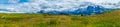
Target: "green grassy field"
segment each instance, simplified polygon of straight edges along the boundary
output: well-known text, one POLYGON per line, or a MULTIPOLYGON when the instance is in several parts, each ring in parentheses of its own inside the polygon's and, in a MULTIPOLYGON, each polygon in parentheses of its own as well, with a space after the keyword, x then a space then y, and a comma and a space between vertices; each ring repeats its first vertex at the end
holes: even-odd
POLYGON ((54 15, 40 14, 0 14, 0 27, 120 27, 120 10, 114 10, 116 11, 109 12, 102 14, 97 15, 85 16, 79 16, 65 15, 54 15))

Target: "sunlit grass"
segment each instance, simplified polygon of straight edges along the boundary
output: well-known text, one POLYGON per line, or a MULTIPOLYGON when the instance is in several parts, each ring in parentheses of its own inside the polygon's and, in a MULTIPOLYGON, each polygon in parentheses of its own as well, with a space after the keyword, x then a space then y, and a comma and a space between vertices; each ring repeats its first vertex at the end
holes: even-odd
POLYGON ((76 16, 72 15, 55 15, 41 14, 5 14, 1 13, 0 16, 0 27, 120 27, 120 10, 116 10, 114 11, 105 13, 97 15, 85 16, 78 16, 74 15, 76 16))

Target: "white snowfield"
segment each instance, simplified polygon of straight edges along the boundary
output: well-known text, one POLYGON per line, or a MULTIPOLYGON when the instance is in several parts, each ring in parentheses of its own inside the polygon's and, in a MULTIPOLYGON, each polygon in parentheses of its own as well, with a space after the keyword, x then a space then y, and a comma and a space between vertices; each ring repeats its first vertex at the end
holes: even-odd
POLYGON ((120 0, 0 0, 0 11, 1 13, 37 13, 38 11, 43 11, 43 13, 46 13, 51 11, 59 11, 60 13, 61 11, 66 11, 66 10, 73 11, 79 8, 83 11, 86 10, 87 7, 91 5, 98 5, 98 6, 101 6, 105 8, 109 8, 109 9, 117 9, 117 8, 120 8, 120 0), (1 11, 2 9, 3 11, 1 11), (22 2, 21 2, 22 1, 22 2), (44 11, 43 11, 44 10, 44 11))

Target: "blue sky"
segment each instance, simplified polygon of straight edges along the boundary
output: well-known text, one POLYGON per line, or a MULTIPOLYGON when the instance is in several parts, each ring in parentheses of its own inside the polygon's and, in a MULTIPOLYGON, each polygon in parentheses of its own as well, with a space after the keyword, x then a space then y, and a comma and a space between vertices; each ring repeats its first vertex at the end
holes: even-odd
POLYGON ((4 4, 8 3, 8 0, 0 0, 0 4, 4 4))
MULTIPOLYGON (((9 2, 11 0, 0 0, 0 4, 11 4, 12 2, 13 1, 9 2)), ((28 0, 19 0, 18 3, 28 2, 28 0)))

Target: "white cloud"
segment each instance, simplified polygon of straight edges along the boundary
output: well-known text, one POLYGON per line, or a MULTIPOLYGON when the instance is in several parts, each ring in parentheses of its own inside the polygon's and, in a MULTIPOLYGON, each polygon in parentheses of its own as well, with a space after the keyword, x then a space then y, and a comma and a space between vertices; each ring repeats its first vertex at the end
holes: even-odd
POLYGON ((0 5, 0 9, 3 8, 8 9, 9 7, 10 10, 14 10, 16 12, 31 12, 29 13, 34 12, 36 12, 41 10, 48 10, 46 11, 53 10, 61 11, 64 10, 74 10, 74 9, 79 7, 80 8, 86 8, 86 6, 94 4, 94 5, 98 5, 102 6, 106 8, 116 8, 116 5, 119 6, 117 8, 120 7, 120 6, 117 5, 118 4, 120 3, 120 0, 29 0, 29 2, 19 3, 18 2, 21 0, 9 0, 10 3, 15 3, 17 4, 6 4, 0 5), (112 4, 112 5, 111 6, 111 4, 112 4), (114 4, 115 4, 115 5, 114 6, 114 4), (6 7, 6 5, 7 5, 7 6, 6 7), (11 5, 12 5, 12 6, 11 7, 11 5), (41 5, 43 6, 40 6, 41 5), (45 9, 43 9, 43 8, 44 8, 45 9))

